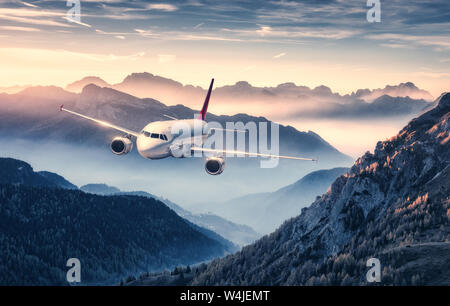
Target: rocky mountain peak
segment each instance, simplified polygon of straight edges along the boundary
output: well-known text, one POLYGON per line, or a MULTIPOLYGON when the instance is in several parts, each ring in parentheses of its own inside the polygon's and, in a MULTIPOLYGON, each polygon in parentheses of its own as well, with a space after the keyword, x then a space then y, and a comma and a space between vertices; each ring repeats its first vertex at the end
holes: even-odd
POLYGON ((66 86, 66 90, 77 93, 81 92, 85 86, 90 84, 94 84, 100 87, 110 87, 110 84, 109 84, 99 77, 95 76, 87 76, 66 86))
MULTIPOLYGON (((276 231, 244 249, 234 256, 211 263, 204 273, 194 279, 192 284, 305 284, 308 280, 314 283, 314 278, 309 279, 311 275, 322 279, 320 283, 343 284, 354 283, 359 284, 363 277, 354 274, 355 269, 365 269, 363 258, 374 256, 375 252, 387 252, 386 248, 399 247, 406 243, 417 243, 434 241, 437 243, 449 241, 448 216, 450 209, 450 203, 448 199, 450 151, 450 102, 450 93, 441 97, 438 106, 412 121, 395 136, 388 140, 378 142, 373 154, 368 152, 358 159, 348 173, 337 178, 326 193, 317 199, 297 217, 287 221, 276 231), (334 265, 341 256, 354 259, 351 272, 334 265), (350 274, 345 278, 336 271, 344 271, 350 274), (226 275, 221 278, 217 275, 226 275), (254 271, 265 271, 260 273, 254 271)), ((385 278, 392 283, 398 283, 400 278, 392 273, 385 278)), ((422 276, 415 276, 414 283, 422 276)), ((394 263, 388 269, 396 268, 394 263)), ((408 281, 413 282, 409 274, 408 281)))
POLYGON ((145 72, 141 72, 143 73, 133 73, 129 75, 124 79, 122 83, 118 84, 117 84, 120 89, 120 85, 122 85, 131 84, 129 85, 144 83, 153 83, 161 85, 169 85, 179 87, 180 87, 184 86, 180 83, 171 79, 151 74, 152 73, 145 72))
POLYGON ((410 82, 404 82, 406 83, 401 83, 400 82, 399 87, 405 87, 418 90, 419 89, 414 83, 410 82))

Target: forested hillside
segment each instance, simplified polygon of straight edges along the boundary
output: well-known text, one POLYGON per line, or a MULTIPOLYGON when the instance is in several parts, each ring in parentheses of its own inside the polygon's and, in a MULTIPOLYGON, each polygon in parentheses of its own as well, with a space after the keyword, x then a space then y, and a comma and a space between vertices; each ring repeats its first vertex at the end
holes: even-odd
POLYGON ((328 192, 316 200, 297 217, 287 221, 275 232, 244 248, 238 253, 216 260, 199 270, 191 283, 195 285, 360 285, 366 284, 367 260, 374 257, 380 259, 382 267, 381 285, 450 285, 450 93, 442 96, 437 107, 412 121, 397 135, 388 140, 378 143, 374 153, 367 153, 356 161, 348 173, 336 179, 328 192))
POLYGON ((66 284, 67 260, 74 257, 81 261, 82 284, 110 284, 116 282, 125 276, 140 271, 153 271, 208 260, 225 254, 229 251, 219 242, 208 237, 196 229, 161 202, 150 198, 134 196, 99 196, 78 191, 44 187, 29 186, 21 184, 0 184, 0 285, 45 285, 66 284))

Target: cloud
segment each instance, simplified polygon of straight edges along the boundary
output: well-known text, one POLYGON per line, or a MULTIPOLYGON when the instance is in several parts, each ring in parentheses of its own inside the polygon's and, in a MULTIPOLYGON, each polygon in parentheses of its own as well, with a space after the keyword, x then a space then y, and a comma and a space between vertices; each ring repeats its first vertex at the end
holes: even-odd
POLYGON ((101 62, 113 61, 126 60, 131 60, 133 61, 144 56, 146 52, 140 52, 128 55, 103 54, 88 53, 74 52, 62 50, 61 53, 64 54, 66 53, 71 55, 71 56, 83 58, 94 61, 101 62))
POLYGON ((43 10, 39 10, 24 8, 0 8, 0 14, 3 15, 13 16, 30 17, 58 17, 64 15, 63 13, 59 12, 55 12, 43 10))
POLYGON ((147 37, 158 37, 159 35, 160 34, 154 33, 154 32, 150 30, 136 29, 135 28, 135 32, 136 32, 141 35, 147 37))
POLYGON ((157 10, 171 12, 178 10, 178 7, 174 5, 170 4, 162 3, 158 3, 154 4, 148 4, 146 7, 147 9, 152 10, 157 10))
POLYGON ((78 21, 72 18, 70 18, 66 16, 62 17, 62 18, 70 22, 71 23, 73 23, 87 27, 91 28, 90 27, 92 26, 86 23, 84 23, 80 21, 78 21))
POLYGON ((38 6, 27 2, 21 1, 22 4, 26 6, 31 7, 38 8, 38 6))
POLYGON ((172 39, 179 40, 189 40, 196 41, 194 40, 213 41, 230 41, 239 42, 243 41, 241 39, 224 37, 220 36, 210 35, 193 35, 181 33, 178 34, 180 35, 172 37, 172 39))
POLYGON ((5 15, 0 14, 0 19, 12 21, 20 23, 49 26, 66 27, 70 27, 70 25, 68 24, 63 23, 51 20, 22 17, 13 16, 5 15))
POLYGON ((10 26, 0 26, 1 31, 2 30, 13 31, 33 32, 39 32, 40 30, 40 29, 28 27, 10 26))
POLYGON ((194 25, 194 29, 197 29, 204 25, 203 21, 202 23, 200 23, 195 26, 194 25))
POLYGON ((354 36, 362 32, 358 30, 344 30, 324 28, 317 28, 311 29, 307 27, 284 27, 274 28, 270 26, 264 26, 260 25, 258 29, 230 29, 226 28, 222 29, 222 31, 235 34, 239 36, 256 37, 258 36, 268 38, 280 38, 284 39, 289 38, 289 39, 304 38, 329 39, 335 40, 347 38, 354 36))
POLYGON ((260 29, 259 29, 254 32, 261 36, 266 36, 264 35, 272 34, 272 28, 269 26, 260 26, 260 29))
POLYGON ((404 44, 390 43, 383 43, 385 44, 381 44, 381 46, 389 48, 395 49, 410 48, 410 46, 404 44))
POLYGON ((102 30, 98 29, 95 29, 95 32, 102 35, 109 35, 122 40, 126 39, 126 36, 124 35, 132 35, 137 33, 133 33, 115 32, 106 32, 102 30))
POLYGON ((65 27, 70 27, 70 24, 55 21, 50 18, 57 17, 62 17, 66 14, 61 13, 42 10, 26 9, 20 9, 0 8, 0 19, 12 21, 19 23, 33 24, 38 25, 50 26, 65 27))
POLYGON ((448 72, 430 71, 416 71, 418 72, 413 72, 411 75, 418 77, 423 77, 437 79, 446 78, 446 79, 450 78, 450 73, 448 72))
POLYGON ((286 55, 287 54, 283 52, 283 53, 278 54, 273 56, 273 58, 277 59, 282 57, 286 55))
POLYGON ((432 46, 439 47, 445 49, 450 50, 450 35, 432 35, 428 36, 422 35, 411 35, 403 34, 386 33, 382 34, 376 34, 367 36, 367 38, 374 40, 384 40, 388 42, 391 41, 396 44, 400 41, 414 45, 425 46, 432 46))

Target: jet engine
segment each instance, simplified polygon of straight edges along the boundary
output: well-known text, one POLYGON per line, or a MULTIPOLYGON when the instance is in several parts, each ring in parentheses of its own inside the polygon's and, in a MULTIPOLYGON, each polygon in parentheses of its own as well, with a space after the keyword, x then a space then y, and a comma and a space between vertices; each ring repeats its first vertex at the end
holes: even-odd
POLYGON ((209 157, 211 158, 207 158, 205 164, 205 169, 208 174, 213 175, 217 175, 222 173, 225 167, 225 160, 221 157, 209 157))
POLYGON ((113 153, 117 155, 123 155, 128 153, 132 150, 133 146, 133 142, 128 138, 119 136, 114 138, 113 139, 110 146, 113 153))

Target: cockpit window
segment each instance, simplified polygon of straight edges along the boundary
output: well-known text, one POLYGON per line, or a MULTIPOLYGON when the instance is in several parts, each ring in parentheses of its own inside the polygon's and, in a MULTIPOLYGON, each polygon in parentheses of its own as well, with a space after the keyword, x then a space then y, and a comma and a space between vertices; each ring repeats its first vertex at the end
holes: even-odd
POLYGON ((168 141, 168 139, 166 135, 164 134, 160 134, 152 133, 145 131, 141 131, 141 134, 146 135, 144 136, 153 138, 157 139, 160 139, 166 141, 168 141))

